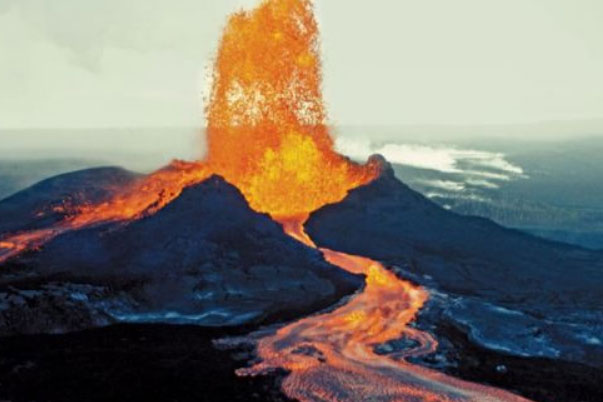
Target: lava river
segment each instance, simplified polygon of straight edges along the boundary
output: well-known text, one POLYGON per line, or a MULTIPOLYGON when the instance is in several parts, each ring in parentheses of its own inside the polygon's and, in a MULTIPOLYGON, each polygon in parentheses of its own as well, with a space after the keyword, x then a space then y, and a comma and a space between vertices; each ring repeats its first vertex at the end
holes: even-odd
MULTIPOLYGON (((437 341, 428 333, 408 326, 428 299, 428 293, 425 289, 400 279, 381 264, 370 259, 326 249, 320 249, 328 261, 351 273, 365 275, 366 283, 364 289, 335 310, 303 319, 281 328, 272 335, 264 336, 257 342, 257 352, 261 360, 256 366, 239 370, 238 374, 243 376, 258 375, 281 367, 289 372, 282 385, 284 393, 291 398, 302 401, 525 401, 526 399, 501 390, 455 379, 438 372, 408 363, 405 359, 434 352, 437 347, 437 341), (388 355, 375 353, 375 346, 403 337, 414 342, 415 346, 407 350, 394 352, 388 355)), ((293 237, 311 247, 317 247, 305 233, 301 222, 282 222, 286 232, 293 237)))

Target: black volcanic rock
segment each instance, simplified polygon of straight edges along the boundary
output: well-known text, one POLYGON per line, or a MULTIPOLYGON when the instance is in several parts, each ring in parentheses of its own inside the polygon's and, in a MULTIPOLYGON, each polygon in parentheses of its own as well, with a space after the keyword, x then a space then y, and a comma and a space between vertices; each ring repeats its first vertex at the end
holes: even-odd
POLYGON ((49 333, 54 334, 67 332, 111 324, 114 320, 103 309, 93 307, 94 304, 100 305, 112 300, 118 300, 114 293, 105 288, 97 286, 68 283, 48 283, 35 286, 0 286, 0 335, 49 333))
POLYGON ((62 219, 65 215, 61 208, 66 203, 74 206, 84 203, 99 203, 107 200, 113 196, 116 192, 135 181, 141 175, 116 167, 104 167, 77 171, 56 176, 42 181, 5 199, 0 200, 0 235, 26 230, 31 230, 46 227, 62 219))
POLYGON ((113 326, 61 335, 32 335, 3 338, 0 344, 0 400, 16 402, 42 401, 47 402, 106 402, 110 401, 181 402, 290 402, 281 392, 280 385, 284 372, 273 372, 269 376, 241 377, 234 372, 245 364, 246 356, 253 351, 246 345, 235 351, 216 349, 212 341, 217 338, 244 335, 241 328, 201 328, 197 326, 143 325, 114 325, 113 326))
POLYGON ((319 246, 373 258, 399 269, 416 281, 439 291, 432 298, 442 304, 444 316, 471 332, 475 339, 491 347, 523 354, 540 354, 548 356, 562 356, 584 360, 594 353, 603 365, 603 269, 603 253, 583 249, 540 239, 515 230, 506 229, 486 219, 458 215, 442 208, 396 179, 387 163, 382 175, 372 183, 352 191, 343 202, 325 207, 313 214, 306 225, 308 233, 319 246))
MULTIPOLYGON (((69 288, 75 285, 85 285, 94 290, 93 295, 83 291, 74 299, 84 302, 76 305, 94 312, 102 326, 109 316, 112 321, 197 323, 207 325, 234 325, 278 318, 282 319, 326 307, 361 286, 362 280, 326 263, 319 252, 303 245, 285 235, 281 227, 267 216, 252 211, 239 191, 219 177, 214 176, 201 184, 185 189, 180 196, 155 214, 133 222, 108 224, 66 233, 49 242, 42 250, 13 260, 0 276, 0 302, 3 288, 18 292, 35 291, 41 294, 34 300, 41 308, 31 310, 30 318, 35 321, 37 312, 49 311, 45 289, 48 285, 66 290, 61 297, 70 300, 69 288)), ((6 318, 21 310, 18 304, 0 306, 0 333, 47 332, 34 326, 34 330, 6 318)), ((61 326, 51 323, 46 325, 48 331, 61 326)), ((57 320, 64 320, 58 313, 57 320)))

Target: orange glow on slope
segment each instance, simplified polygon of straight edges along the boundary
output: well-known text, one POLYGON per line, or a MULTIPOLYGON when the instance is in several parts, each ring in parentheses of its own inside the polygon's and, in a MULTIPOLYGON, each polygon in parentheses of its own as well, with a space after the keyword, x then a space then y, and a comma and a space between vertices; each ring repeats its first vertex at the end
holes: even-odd
POLYGON ((38 248, 51 239, 67 231, 74 230, 103 222, 118 221, 126 221, 139 218, 156 212, 177 197, 185 187, 202 181, 208 178, 212 172, 202 163, 192 163, 176 161, 168 166, 140 180, 130 187, 124 189, 110 200, 102 204, 84 205, 71 209, 66 219, 51 227, 14 234, 0 242, 0 263, 19 254, 24 251, 38 248))
POLYGON ((147 215, 151 215, 178 197, 185 187, 201 182, 208 178, 212 173, 208 167, 201 163, 192 163, 180 161, 176 161, 168 166, 154 173, 140 181, 133 186, 109 201, 99 205, 87 205, 78 208, 69 220, 70 224, 80 227, 99 222, 135 219, 147 215))
POLYGON ((327 204, 342 200, 349 190, 372 180, 378 171, 375 166, 359 166, 333 151, 333 142, 326 125, 326 114, 321 91, 321 66, 319 54, 318 29, 310 0, 265 0, 254 11, 234 13, 225 29, 215 65, 210 105, 208 109, 208 163, 242 191, 253 209, 267 213, 280 220, 294 216, 303 216, 327 204))

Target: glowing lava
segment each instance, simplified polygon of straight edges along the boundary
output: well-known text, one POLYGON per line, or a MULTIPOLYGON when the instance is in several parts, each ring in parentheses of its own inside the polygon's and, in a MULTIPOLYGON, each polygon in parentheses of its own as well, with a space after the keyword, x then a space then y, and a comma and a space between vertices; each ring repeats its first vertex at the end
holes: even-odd
MULTIPOLYGON (((325 205, 342 200, 350 190, 371 181, 379 172, 378 162, 361 166, 336 153, 326 125, 326 114, 321 94, 321 73, 317 26, 310 0, 264 0, 254 11, 234 13, 225 29, 215 64, 212 89, 208 111, 208 156, 206 161, 193 163, 177 162, 147 177, 103 204, 76 206, 64 221, 52 227, 13 235, 0 240, 0 263, 26 250, 42 246, 46 241, 66 231, 110 221, 128 222, 154 213, 178 196, 185 187, 201 182, 213 174, 218 174, 239 188, 255 211, 265 212, 281 223, 288 234, 311 247, 316 247, 304 232, 302 225, 308 214, 325 205)), ((288 396, 304 401, 354 401, 369 400, 402 401, 429 400, 518 401, 523 399, 501 391, 465 382, 404 362, 406 357, 433 351, 437 344, 429 334, 408 326, 429 296, 424 289, 402 280, 375 261, 328 250, 321 250, 328 261, 350 272, 367 276, 365 289, 335 311, 300 320, 259 341, 258 352, 263 361, 258 365, 238 372, 243 375, 252 375, 277 367, 290 370, 282 388, 288 396), (395 356, 381 356, 373 351, 377 345, 403 336, 415 340, 418 346, 395 356)))
MULTIPOLYGON (((519 402, 527 400, 508 392, 452 378, 441 373, 408 363, 405 359, 434 352, 438 346, 436 340, 428 333, 409 326, 428 298, 427 290, 402 280, 378 262, 362 257, 350 255, 326 249, 320 249, 328 261, 352 273, 366 275, 366 284, 364 290, 333 311, 303 319, 281 328, 275 334, 262 337, 257 343, 257 352, 262 361, 253 367, 238 370, 239 376, 259 375, 277 368, 285 369, 290 373, 284 380, 282 386, 288 397, 302 401, 472 401, 478 402, 511 401, 519 402), (375 346, 404 337, 416 346, 384 356, 375 352, 375 346)), ((299 224, 288 222, 284 226, 288 234, 312 247, 316 247, 299 224)))
MULTIPOLYGON (((320 89, 321 81, 317 26, 309 0, 267 0, 250 13, 240 12, 232 16, 225 30, 216 63, 212 96, 209 111, 209 162, 242 191, 254 209, 269 213, 282 224, 288 234, 311 247, 316 247, 303 230, 303 223, 309 212, 344 198, 348 191, 372 180, 378 172, 379 165, 357 166, 334 152, 332 140, 325 124, 325 113, 320 89), (245 153, 231 152, 244 144, 245 153)), ((262 362, 255 367, 239 370, 240 375, 255 375, 272 368, 283 368, 291 372, 283 383, 283 390, 289 397, 304 401, 352 401, 373 400, 396 401, 430 400, 517 401, 524 399, 505 392, 461 381, 406 363, 404 357, 435 351, 437 344, 431 335, 407 326, 429 297, 424 289, 399 279, 376 261, 327 250, 321 250, 328 261, 350 272, 366 275, 366 286, 363 292, 333 312, 304 319, 282 328, 275 335, 260 339, 257 350, 262 362), (374 353, 375 345, 399 338, 403 335, 413 339, 420 345, 393 358, 374 353)))
POLYGON ((119 192, 110 200, 101 204, 75 206, 70 208, 66 206, 68 217, 64 220, 50 227, 15 234, 0 240, 0 263, 5 261, 27 250, 37 249, 51 239, 67 231, 74 230, 100 223, 112 221, 128 221, 152 214, 166 205, 179 195, 185 187, 203 181, 212 174, 205 164, 176 161, 168 166, 150 175, 119 192))
POLYGON ((377 172, 375 166, 359 166, 333 151, 333 142, 326 125, 326 114, 321 91, 321 66, 319 54, 318 29, 314 17, 312 3, 308 0, 267 0, 251 12, 240 12, 233 15, 225 29, 215 64, 212 92, 208 110, 208 162, 222 175, 241 190, 253 208, 279 219, 306 215, 326 204, 341 201, 349 190, 372 180, 377 172))

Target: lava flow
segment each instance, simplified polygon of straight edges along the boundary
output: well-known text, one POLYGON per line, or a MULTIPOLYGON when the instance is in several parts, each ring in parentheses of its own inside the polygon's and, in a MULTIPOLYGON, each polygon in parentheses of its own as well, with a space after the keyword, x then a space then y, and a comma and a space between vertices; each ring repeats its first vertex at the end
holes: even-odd
MULTIPOLYGON (((234 14, 226 28, 216 64, 212 102, 209 111, 209 162, 217 160, 225 177, 240 188, 254 209, 271 213, 289 235, 311 247, 317 247, 304 232, 303 224, 307 214, 327 204, 339 201, 352 189, 368 182, 378 174, 378 164, 354 165, 334 152, 331 138, 324 123, 325 115, 320 88, 321 79, 317 27, 311 2, 307 0, 265 0, 254 12, 234 14), (249 140, 245 155, 229 152, 249 140)), ((290 372, 283 384, 283 390, 289 397, 303 401, 353 401, 372 400, 403 401, 426 400, 519 401, 524 399, 502 391, 461 381, 405 362, 404 358, 434 351, 437 344, 429 334, 407 326, 429 297, 424 289, 402 280, 374 260, 321 249, 327 261, 350 272, 367 276, 365 290, 333 312, 299 320, 258 341, 257 351, 262 362, 251 368, 238 370, 239 375, 255 375, 274 368, 283 368, 290 372), (374 352, 375 346, 404 336, 414 340, 418 346, 395 356, 381 356, 374 352)))
MULTIPOLYGON (((523 398, 501 390, 455 379, 438 372, 408 363, 406 358, 433 353, 437 347, 437 341, 428 333, 409 326, 428 298, 428 293, 425 289, 400 279, 381 264, 370 259, 325 249, 320 249, 327 261, 351 273, 365 275, 366 281, 364 290, 333 311, 300 320, 279 329, 274 335, 264 336, 258 341, 257 350, 261 362, 252 367, 238 370, 240 376, 260 375, 275 369, 286 369, 289 373, 281 385, 288 398, 304 401, 419 401, 528 401, 523 398), (404 338, 411 347, 401 351, 392 351, 388 356, 375 352, 377 345, 404 338)), ((316 247, 299 222, 286 222, 284 226, 288 234, 311 247, 316 247)))
MULTIPOLYGON (((208 156, 204 162, 176 162, 136 183, 102 204, 76 206, 63 221, 51 227, 12 235, 0 240, 0 263, 24 251, 41 246, 50 239, 67 231, 111 221, 127 222, 153 214, 178 196, 184 188, 200 182, 215 174, 221 175, 240 190, 254 210, 270 214, 293 237, 311 247, 316 247, 304 232, 303 223, 310 213, 327 204, 340 202, 350 190, 370 182, 379 174, 379 162, 357 165, 335 152, 326 122, 326 113, 322 99, 318 31, 311 0, 264 0, 254 11, 234 13, 226 26, 215 63, 211 96, 208 109, 208 156)), ((290 372, 283 384, 283 391, 290 397, 305 401, 379 400, 396 401, 432 400, 517 401, 524 399, 502 391, 461 381, 406 362, 405 358, 434 351, 438 344, 431 336, 408 325, 428 299, 427 290, 400 279, 380 264, 369 259, 321 249, 327 261, 350 272, 367 276, 365 289, 336 310, 297 321, 260 340, 257 349, 261 364, 238 372, 242 375, 256 375, 272 368, 283 368, 290 372), (390 356, 376 354, 376 346, 405 336, 417 346, 390 356)))

